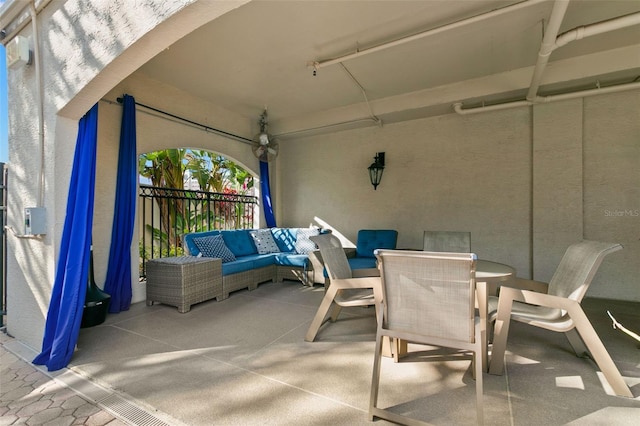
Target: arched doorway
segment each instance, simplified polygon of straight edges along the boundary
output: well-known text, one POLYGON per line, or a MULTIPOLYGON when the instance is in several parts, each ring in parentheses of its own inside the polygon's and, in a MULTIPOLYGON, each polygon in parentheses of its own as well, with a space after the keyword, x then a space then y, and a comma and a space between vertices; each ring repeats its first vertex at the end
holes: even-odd
POLYGON ((146 273, 146 262, 153 258, 180 256, 188 254, 183 244, 183 236, 189 233, 207 231, 217 229, 251 229, 260 227, 260 219, 256 179, 253 174, 232 160, 211 151, 181 148, 146 153, 139 155, 139 189, 137 214, 140 262, 140 281, 144 280, 146 273))

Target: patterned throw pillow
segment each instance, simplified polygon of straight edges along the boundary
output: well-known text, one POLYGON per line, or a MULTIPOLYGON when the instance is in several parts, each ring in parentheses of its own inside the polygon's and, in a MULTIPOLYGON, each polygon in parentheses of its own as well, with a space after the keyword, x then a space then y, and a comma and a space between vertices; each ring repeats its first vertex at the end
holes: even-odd
POLYGON ((249 232, 255 244, 259 254, 277 253, 281 251, 280 250, 273 237, 270 229, 260 229, 256 230, 253 230, 249 232))
POLYGON ((317 249, 315 243, 310 240, 309 237, 319 235, 319 230, 316 228, 301 228, 297 230, 295 246, 296 252, 299 254, 307 254, 317 249))
POLYGON ((220 258, 223 263, 237 260, 235 256, 228 248, 225 244, 222 235, 218 234, 218 235, 209 236, 193 239, 194 243, 200 251, 204 257, 220 258))

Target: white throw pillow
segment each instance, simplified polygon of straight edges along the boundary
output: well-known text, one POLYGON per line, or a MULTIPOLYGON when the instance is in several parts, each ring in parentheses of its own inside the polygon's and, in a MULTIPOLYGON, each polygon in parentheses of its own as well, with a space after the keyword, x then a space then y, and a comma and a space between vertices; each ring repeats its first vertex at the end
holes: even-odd
POLYGON ((309 237, 319 235, 319 230, 316 228, 301 228, 297 230, 295 246, 296 252, 299 254, 307 254, 312 251, 316 250, 316 244, 309 239, 309 237))
POLYGON ((250 231, 250 234, 255 244, 259 254, 277 253, 281 251, 280 250, 273 237, 272 233, 270 229, 259 229, 250 231))

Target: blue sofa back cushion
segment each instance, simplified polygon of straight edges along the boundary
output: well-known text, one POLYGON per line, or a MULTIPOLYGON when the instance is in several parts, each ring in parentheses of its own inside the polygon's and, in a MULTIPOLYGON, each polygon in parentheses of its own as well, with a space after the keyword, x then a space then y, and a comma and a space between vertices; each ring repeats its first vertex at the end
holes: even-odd
POLYGON ((359 257, 375 258, 374 251, 376 249, 396 249, 398 232, 395 230, 360 230, 357 237, 356 256, 359 257))
POLYGON ((226 230, 222 231, 217 230, 206 231, 186 234, 184 237, 184 242, 188 249, 190 254, 197 257, 201 252, 200 248, 195 243, 195 239, 211 236, 221 235, 226 245, 236 257, 257 254, 257 249, 250 234, 250 230, 226 230))
POLYGON ((295 245, 297 233, 297 228, 271 228, 272 235, 281 252, 295 252, 295 245))
POLYGON ((227 230, 220 232, 228 248, 234 253, 236 257, 245 256, 258 253, 257 249, 250 234, 250 230, 240 229, 242 230, 227 230))
POLYGON ((223 263, 235 261, 236 258, 233 252, 225 245, 225 241, 221 235, 211 235, 193 239, 194 243, 204 257, 220 258, 223 263))
POLYGON ((199 248, 197 246, 194 241, 195 239, 204 237, 208 236, 219 235, 221 231, 217 230, 210 230, 212 231, 207 231, 185 234, 184 237, 184 242, 188 250, 190 255, 197 256, 201 253, 199 248))

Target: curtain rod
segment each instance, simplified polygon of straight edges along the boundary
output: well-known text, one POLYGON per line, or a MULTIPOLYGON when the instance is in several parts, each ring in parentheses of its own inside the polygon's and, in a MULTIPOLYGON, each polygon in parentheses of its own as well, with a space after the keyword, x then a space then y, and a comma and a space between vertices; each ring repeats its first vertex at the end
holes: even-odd
MULTIPOLYGON (((234 134, 226 131, 215 128, 190 120, 168 112, 137 102, 134 103, 138 106, 151 110, 155 112, 189 124, 193 126, 199 127, 203 129, 208 132, 209 131, 218 134, 218 135, 230 138, 247 144, 253 144, 253 140, 240 136, 234 134)), ((119 104, 123 103, 123 97, 119 97, 116 99, 119 104)))

